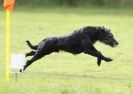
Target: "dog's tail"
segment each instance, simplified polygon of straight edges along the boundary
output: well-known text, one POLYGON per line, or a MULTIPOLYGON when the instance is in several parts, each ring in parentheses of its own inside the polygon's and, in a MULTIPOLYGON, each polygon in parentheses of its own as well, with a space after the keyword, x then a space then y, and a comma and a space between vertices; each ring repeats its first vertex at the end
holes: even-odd
POLYGON ((29 47, 34 50, 37 50, 38 46, 39 45, 32 45, 28 39, 26 42, 29 47))

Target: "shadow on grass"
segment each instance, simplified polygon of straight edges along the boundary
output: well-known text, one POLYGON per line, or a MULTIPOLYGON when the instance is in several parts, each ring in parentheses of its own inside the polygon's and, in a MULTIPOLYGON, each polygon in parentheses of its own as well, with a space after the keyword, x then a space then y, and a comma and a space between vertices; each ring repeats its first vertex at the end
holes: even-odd
POLYGON ((102 80, 104 79, 105 80, 119 80, 123 81, 121 80, 126 81, 130 79, 115 77, 111 77, 107 76, 109 77, 105 76, 100 76, 99 74, 99 77, 91 74, 81 73, 78 74, 74 73, 65 73, 59 72, 61 73, 55 72, 38 72, 40 73, 36 72, 27 72, 29 73, 24 73, 24 75, 26 75, 33 76, 33 75, 37 76, 38 75, 48 77, 49 76, 53 77, 53 76, 57 78, 57 77, 60 78, 76 78, 81 79, 79 78, 90 79, 96 79, 99 80, 97 79, 102 80))

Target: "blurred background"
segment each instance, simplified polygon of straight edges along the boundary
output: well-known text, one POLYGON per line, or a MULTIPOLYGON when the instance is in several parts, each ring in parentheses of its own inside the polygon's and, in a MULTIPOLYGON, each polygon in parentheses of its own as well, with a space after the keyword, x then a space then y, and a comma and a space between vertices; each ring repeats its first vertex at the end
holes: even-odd
MULTIPOLYGON (((36 6, 43 7, 47 7, 58 6, 62 7, 67 6, 76 7, 83 6, 81 7, 85 6, 83 7, 92 6, 108 6, 113 7, 111 6, 116 7, 125 7, 129 6, 127 7, 132 7, 133 3, 133 0, 16 0, 16 5, 23 6, 29 6, 36 7, 34 6, 38 7, 36 6)), ((1 3, 3 0, 0 0, 1 3)))
MULTIPOLYGON (((39 6, 43 7, 45 6, 49 7, 50 6, 69 6, 73 7, 84 6, 84 7, 91 6, 118 6, 116 7, 120 6, 123 7, 128 6, 132 6, 133 4, 133 0, 15 0, 17 1, 16 3, 17 5, 32 6, 32 7, 39 6)), ((3 0, 0 0, 1 1, 3 0)))
MULTIPOLYGON (((119 43, 119 46, 115 48, 112 48, 99 42, 94 46, 106 56, 113 58, 113 62, 109 63, 103 61, 99 68, 96 63, 96 58, 82 53, 76 56, 66 52, 55 53, 48 55, 34 63, 23 73, 18 73, 18 80, 16 81, 14 72, 10 72, 10 81, 8 82, 5 81, 5 21, 6 15, 5 11, 2 6, 4 0, 0 0, 0 94, 30 94, 45 94, 106 94, 133 94, 133 0, 17 0, 15 5, 14 10, 11 15, 11 53, 25 53, 31 50, 25 43, 26 40, 31 40, 32 44, 36 44, 46 37, 57 36, 63 36, 69 34, 75 30, 87 25, 92 26, 104 26, 110 29, 119 43)), ((31 58, 29 57, 27 60, 31 58)))

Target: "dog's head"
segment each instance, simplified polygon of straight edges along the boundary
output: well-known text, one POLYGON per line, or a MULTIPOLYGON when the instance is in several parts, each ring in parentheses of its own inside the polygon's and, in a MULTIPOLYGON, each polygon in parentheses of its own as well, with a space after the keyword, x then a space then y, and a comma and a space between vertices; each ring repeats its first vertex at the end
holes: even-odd
POLYGON ((114 47, 118 45, 119 44, 116 40, 111 32, 111 30, 103 27, 98 27, 99 37, 99 41, 103 43, 112 47, 114 47))

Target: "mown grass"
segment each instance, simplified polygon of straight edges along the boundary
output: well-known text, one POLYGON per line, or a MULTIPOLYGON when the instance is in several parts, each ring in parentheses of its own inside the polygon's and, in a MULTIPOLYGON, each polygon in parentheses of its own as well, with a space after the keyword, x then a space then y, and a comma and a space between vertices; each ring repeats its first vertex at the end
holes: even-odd
POLYGON ((81 9, 62 8, 64 9, 55 8, 51 9, 47 8, 48 9, 23 9, 25 10, 20 9, 13 12, 12 17, 11 51, 13 53, 24 53, 30 50, 25 43, 25 40, 29 39, 35 44, 41 40, 46 37, 53 36, 59 36, 71 33, 74 30, 83 26, 89 25, 93 25, 104 26, 111 29, 114 35, 120 44, 117 48, 111 48, 105 45, 100 43, 96 43, 96 48, 100 50, 104 55, 112 57, 114 61, 110 63, 102 62, 102 64, 99 68, 96 63, 96 58, 86 55, 82 54, 75 56, 65 52, 55 53, 52 54, 43 58, 30 66, 24 73, 20 73, 18 77, 18 81, 15 80, 15 75, 11 73, 10 81, 6 83, 4 76, 4 65, 5 59, 4 61, 5 51, 4 53, 5 47, 5 15, 4 11, 0 11, 0 32, 1 30, 0 39, 1 40, 0 45, 0 94, 38 94, 36 93, 43 94, 132 94, 133 90, 133 53, 133 45, 132 47, 133 41, 133 27, 132 29, 133 23, 133 17, 132 9, 127 10, 117 9, 87 9, 79 8, 81 9))

